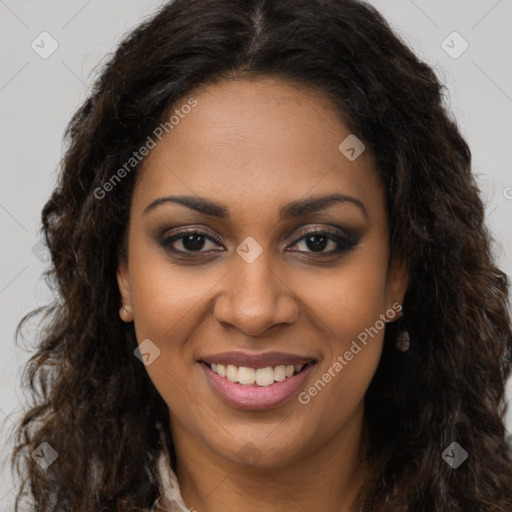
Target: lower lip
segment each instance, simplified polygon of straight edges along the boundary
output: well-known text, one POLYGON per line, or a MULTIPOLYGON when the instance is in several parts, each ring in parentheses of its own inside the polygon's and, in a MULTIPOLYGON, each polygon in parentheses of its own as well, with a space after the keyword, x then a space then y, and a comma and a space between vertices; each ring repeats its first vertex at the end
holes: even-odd
POLYGON ((290 398, 298 391, 314 365, 310 362, 301 372, 280 382, 275 382, 268 386, 252 386, 233 383, 226 378, 219 375, 212 371, 206 363, 199 362, 210 383, 224 401, 236 407, 247 410, 259 410, 273 408, 282 404, 290 398))

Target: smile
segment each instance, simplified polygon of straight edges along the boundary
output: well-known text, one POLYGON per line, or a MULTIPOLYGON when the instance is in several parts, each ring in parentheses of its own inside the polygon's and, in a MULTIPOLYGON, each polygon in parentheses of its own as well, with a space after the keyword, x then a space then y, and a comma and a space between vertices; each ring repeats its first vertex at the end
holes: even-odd
POLYGON ((279 365, 275 367, 253 368, 215 363, 207 363, 201 360, 200 365, 204 372, 210 385, 216 393, 225 403, 238 408, 248 410, 257 410, 268 409, 280 406, 300 391, 302 385, 316 363, 312 360, 305 364, 289 365, 279 365))
POLYGON ((265 387, 274 384, 274 382, 280 382, 297 374, 304 368, 305 364, 289 365, 281 365, 273 367, 256 368, 240 367, 231 364, 227 365, 213 363, 209 365, 211 370, 215 373, 225 378, 231 382, 249 386, 258 386, 265 387))

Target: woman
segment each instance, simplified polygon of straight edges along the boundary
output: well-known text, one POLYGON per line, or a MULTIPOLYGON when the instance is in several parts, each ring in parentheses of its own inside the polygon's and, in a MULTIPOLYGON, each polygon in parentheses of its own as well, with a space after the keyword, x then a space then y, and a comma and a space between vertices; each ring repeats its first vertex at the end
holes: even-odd
POLYGON ((504 384, 510 371, 512 336, 507 308, 507 278, 493 263, 482 203, 471 172, 470 151, 442 104, 442 89, 432 70, 413 55, 372 7, 354 0, 175 0, 130 34, 106 65, 90 96, 70 121, 60 183, 42 212, 43 225, 54 268, 51 273, 60 298, 51 306, 38 349, 26 370, 32 392, 40 391, 19 428, 14 459, 39 511, 159 510, 240 511, 271 510, 505 512, 512 506, 512 462, 504 424, 504 384))

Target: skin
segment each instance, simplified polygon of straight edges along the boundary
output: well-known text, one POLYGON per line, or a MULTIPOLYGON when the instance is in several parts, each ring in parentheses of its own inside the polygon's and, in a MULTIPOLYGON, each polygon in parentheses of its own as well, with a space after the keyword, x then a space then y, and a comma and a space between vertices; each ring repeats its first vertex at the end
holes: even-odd
MULTIPOLYGON (((393 260, 388 270, 389 246, 385 196, 369 147, 354 161, 349 161, 337 147, 350 133, 324 94, 274 78, 226 81, 194 90, 197 106, 151 150, 138 177, 133 194, 127 240, 127 261, 120 261, 117 276, 122 302, 133 315, 138 342, 149 338, 161 353, 145 370, 169 407, 172 434, 177 454, 177 474, 184 503, 200 512, 314 510, 348 511, 364 476, 362 432, 365 394, 380 360, 384 328, 305 406, 294 397, 276 408, 249 412, 224 403, 211 386, 197 360, 203 355, 232 350, 279 351, 310 355, 318 361, 300 391, 307 390, 342 357, 360 333, 372 325, 395 304, 401 304, 409 281, 404 263, 393 260), (335 203, 319 211, 296 218, 279 220, 279 208, 290 201, 334 193, 348 195, 362 202, 367 214, 350 202, 335 203), (222 242, 206 240, 200 251, 174 255, 159 244, 162 237, 187 226, 219 236, 222 242), (196 195, 222 203, 229 211, 230 219, 215 218, 175 203, 164 203, 143 215, 144 210, 153 200, 173 194, 196 195), (315 260, 315 248, 302 237, 316 227, 330 228, 343 235, 343 228, 359 234, 355 248, 334 255, 335 240, 318 250, 329 255, 315 260), (264 250, 256 260, 248 264, 235 250, 250 235, 264 250), (239 453, 250 453, 258 460, 247 462, 239 453)), ((175 250, 187 251, 182 239, 174 242, 175 250)))

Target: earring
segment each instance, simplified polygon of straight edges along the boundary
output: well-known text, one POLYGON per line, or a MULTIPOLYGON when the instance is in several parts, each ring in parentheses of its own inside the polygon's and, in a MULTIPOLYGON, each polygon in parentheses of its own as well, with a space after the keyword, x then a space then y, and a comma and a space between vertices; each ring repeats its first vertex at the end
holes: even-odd
POLYGON ((404 328, 399 335, 399 336, 396 343, 396 347, 403 352, 406 352, 410 347, 410 337, 408 331, 404 328))
POLYGON ((403 314, 402 305, 397 302, 396 301, 392 308, 390 308, 385 312, 384 317, 384 321, 386 324, 395 322, 396 321, 395 317, 399 314, 399 318, 403 317, 403 314), (398 305, 399 308, 398 311, 395 309, 395 305, 398 305))
POLYGON ((121 318, 123 321, 128 323, 132 321, 133 320, 133 316, 132 314, 123 304, 119 311, 119 314, 121 318))

